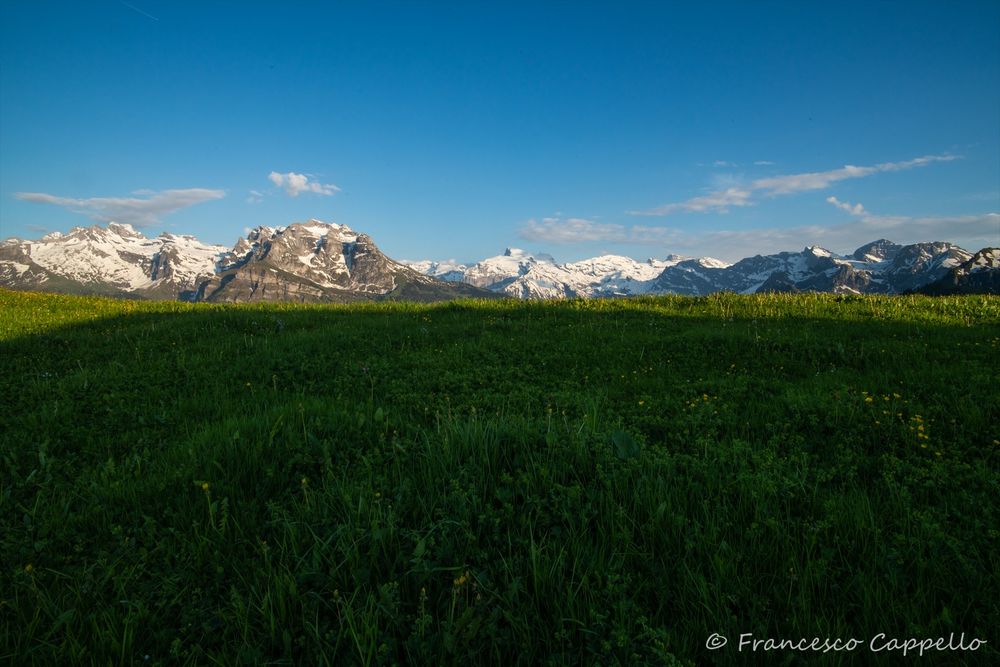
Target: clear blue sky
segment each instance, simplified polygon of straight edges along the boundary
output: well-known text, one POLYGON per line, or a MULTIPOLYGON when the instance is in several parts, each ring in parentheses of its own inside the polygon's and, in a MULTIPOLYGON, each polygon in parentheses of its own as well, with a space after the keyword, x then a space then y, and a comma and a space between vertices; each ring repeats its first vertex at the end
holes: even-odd
POLYGON ((167 229, 230 245, 249 227, 320 218, 370 233, 386 252, 396 258, 477 260, 514 245, 571 260, 610 251, 642 258, 675 252, 732 258, 818 243, 838 252, 883 235, 898 241, 949 240, 969 246, 1000 242, 1000 2, 958 2, 516 3, 262 3, 93 0, 0 3, 0 237, 38 238, 42 233, 114 218, 142 225, 147 236, 167 229))

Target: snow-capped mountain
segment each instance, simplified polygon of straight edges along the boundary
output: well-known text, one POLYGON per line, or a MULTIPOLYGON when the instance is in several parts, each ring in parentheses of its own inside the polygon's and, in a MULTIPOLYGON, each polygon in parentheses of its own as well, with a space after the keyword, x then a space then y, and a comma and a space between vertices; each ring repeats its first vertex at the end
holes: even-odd
POLYGON ((856 267, 863 263, 842 258, 820 247, 811 246, 798 253, 788 252, 745 258, 730 266, 721 267, 699 260, 684 262, 665 270, 655 283, 655 291, 697 295, 721 291, 748 293, 772 291, 837 291, 862 292, 868 283, 867 277, 857 274, 856 267))
POLYGON ((165 233, 150 239, 126 224, 74 228, 68 234, 52 233, 37 241, 8 240, 0 243, 0 287, 192 301, 282 301, 341 302, 390 299, 429 301, 468 297, 510 297, 527 299, 674 294, 701 295, 718 292, 816 291, 842 293, 872 293, 1000 291, 999 249, 987 248, 974 255, 955 245, 941 242, 900 245, 881 238, 844 257, 814 245, 801 251, 752 256, 731 264, 708 258, 687 258, 675 255, 643 262, 612 254, 560 265, 549 255, 509 248, 501 255, 468 265, 450 261, 397 262, 384 255, 369 236, 342 225, 312 220, 283 227, 257 227, 230 248, 205 244, 190 236, 165 233))
POLYGON ((462 277, 468 266, 457 262, 453 260, 435 261, 428 260, 416 261, 411 261, 403 260, 401 263, 405 264, 419 273, 450 282, 461 282, 462 277))
POLYGON ((883 239, 859 247, 852 255, 841 256, 817 246, 810 246, 799 252, 788 252, 745 258, 728 267, 715 267, 685 262, 665 270, 657 280, 656 291, 690 294, 705 294, 721 291, 748 293, 775 291, 809 291, 843 293, 903 293, 939 279, 951 268, 959 265, 971 256, 966 250, 948 243, 923 243, 901 246, 883 239))
POLYGON ((591 297, 602 296, 624 296, 650 293, 653 282, 664 269, 684 259, 680 257, 671 256, 663 260, 650 259, 644 262, 621 256, 605 255, 573 263, 559 264, 548 254, 531 254, 517 248, 507 248, 502 255, 485 259, 472 265, 448 264, 427 261, 410 263, 411 267, 431 275, 446 275, 448 280, 463 282, 501 294, 518 298, 557 298, 579 296, 591 297))
POLYGON ((216 260, 227 248, 202 243, 192 236, 165 233, 149 239, 128 224, 111 223, 107 226, 74 227, 67 235, 55 232, 37 241, 6 240, 0 246, 0 286, 60 291, 119 293, 142 297, 174 299, 196 288, 199 281, 214 275, 216 260))
POLYGON ((984 248, 960 265, 951 269, 940 279, 920 288, 920 292, 934 295, 957 294, 1000 294, 1000 248, 984 248))
POLYGON ((194 301, 322 301, 343 302, 380 299, 441 300, 467 296, 496 298, 494 293, 461 283, 449 283, 426 276, 385 256, 368 236, 341 225, 312 220, 277 228, 257 227, 231 247, 207 245, 190 236, 166 234, 150 239, 128 225, 111 223, 107 226, 76 227, 68 234, 53 233, 38 241, 7 240, 0 245, 0 287, 194 301))
POLYGON ((252 301, 331 301, 342 302, 388 298, 434 300, 472 296, 493 296, 488 292, 461 283, 449 283, 420 273, 385 256, 368 235, 356 232, 344 225, 311 220, 279 228, 257 227, 219 259, 217 273, 199 285, 196 300, 239 302, 252 301))
MULTIPOLYGON (((852 255, 841 256, 817 246, 810 246, 799 252, 783 252, 746 258, 731 265, 711 258, 685 258, 672 255, 664 259, 641 262, 625 257, 609 255, 567 264, 558 264, 549 255, 534 255, 510 248, 503 255, 487 259, 462 269, 461 265, 449 267, 449 279, 458 280, 504 294, 521 298, 546 298, 572 296, 616 296, 646 294, 666 294, 703 295, 721 291, 748 293, 775 291, 811 291, 845 293, 900 293, 912 291, 937 280, 970 258, 971 254, 958 246, 941 242, 900 245, 881 239, 858 248, 852 255)), ((433 262, 413 263, 421 268, 434 266, 433 262)))

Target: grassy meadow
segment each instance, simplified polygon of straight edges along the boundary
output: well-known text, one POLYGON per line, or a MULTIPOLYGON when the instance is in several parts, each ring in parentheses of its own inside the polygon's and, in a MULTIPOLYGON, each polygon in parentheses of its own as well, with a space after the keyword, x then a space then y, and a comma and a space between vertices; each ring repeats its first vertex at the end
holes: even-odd
POLYGON ((735 644, 741 632, 760 638, 934 637, 964 634, 991 642, 977 651, 936 654, 951 664, 999 664, 1000 640, 1000 297, 838 297, 834 295, 673 297, 534 303, 508 301, 334 306, 220 306, 0 292, 0 664, 304 664, 315 665, 622 664, 896 664, 900 651, 738 653, 735 644), (728 637, 730 645, 712 653, 704 645, 713 632, 728 637))

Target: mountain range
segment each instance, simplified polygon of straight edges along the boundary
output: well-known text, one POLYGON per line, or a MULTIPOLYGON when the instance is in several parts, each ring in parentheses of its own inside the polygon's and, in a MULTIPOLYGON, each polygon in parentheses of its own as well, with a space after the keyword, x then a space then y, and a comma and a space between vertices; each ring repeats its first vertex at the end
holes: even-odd
POLYGON ((926 290, 930 293, 1000 292, 1000 250, 987 247, 974 255, 958 246, 943 241, 901 245, 882 239, 864 245, 846 257, 813 245, 800 251, 750 257, 731 264, 710 258, 689 258, 673 255, 661 260, 649 259, 643 263, 627 257, 608 255, 561 265, 545 254, 534 255, 509 247, 504 254, 469 265, 446 262, 410 262, 410 266, 442 280, 463 282, 516 298, 601 297, 652 294, 704 295, 722 291, 743 293, 809 291, 858 294, 864 293, 895 294, 926 290))
POLYGON ((283 227, 256 227, 231 248, 206 244, 189 235, 163 234, 150 239, 126 223, 73 228, 68 234, 53 233, 33 242, 11 238, 0 243, 0 286, 16 289, 98 294, 132 298, 219 302, 292 301, 309 302, 345 302, 391 300, 436 301, 463 297, 536 299, 574 297, 604 297, 658 294, 702 295, 717 292, 813 291, 858 294, 1000 292, 1000 248, 985 248, 974 254, 948 242, 932 242, 901 245, 882 239, 863 245, 850 255, 841 256, 816 246, 790 252, 746 258, 731 264, 707 257, 695 258, 674 255, 642 262, 624 256, 606 255, 571 263, 557 263, 551 256, 510 248, 503 254, 472 264, 430 261, 397 262, 383 254, 369 236, 342 225, 312 220, 283 227))

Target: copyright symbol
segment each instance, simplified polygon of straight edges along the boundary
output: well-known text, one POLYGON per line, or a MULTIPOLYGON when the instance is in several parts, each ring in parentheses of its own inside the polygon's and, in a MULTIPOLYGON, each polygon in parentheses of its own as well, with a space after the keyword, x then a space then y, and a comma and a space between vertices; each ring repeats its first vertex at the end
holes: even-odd
POLYGON ((706 648, 709 650, 715 650, 723 648, 727 643, 727 638, 718 633, 714 633, 706 640, 706 648))

